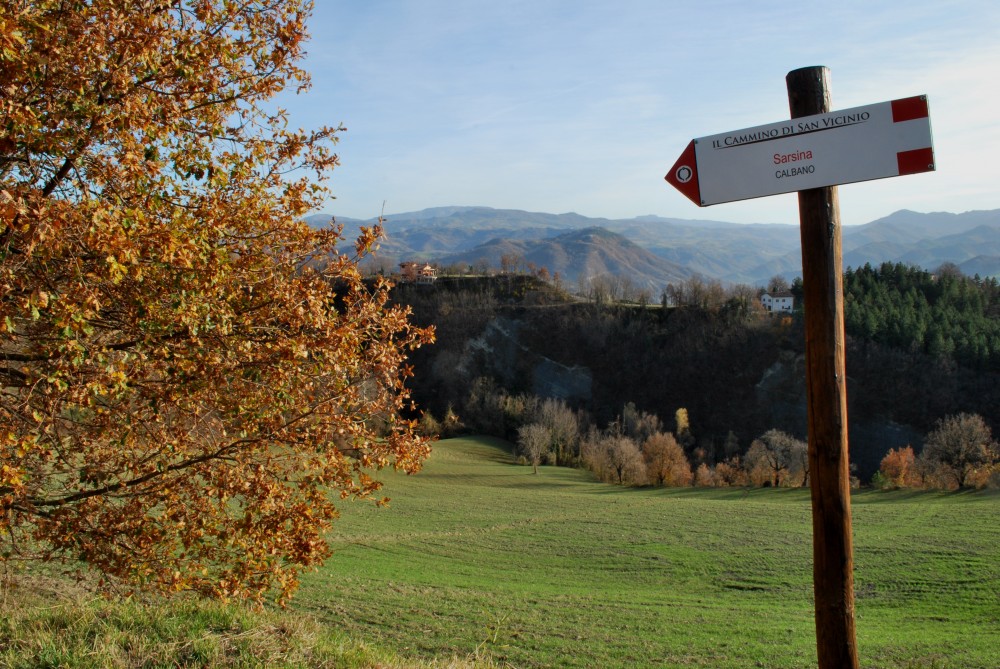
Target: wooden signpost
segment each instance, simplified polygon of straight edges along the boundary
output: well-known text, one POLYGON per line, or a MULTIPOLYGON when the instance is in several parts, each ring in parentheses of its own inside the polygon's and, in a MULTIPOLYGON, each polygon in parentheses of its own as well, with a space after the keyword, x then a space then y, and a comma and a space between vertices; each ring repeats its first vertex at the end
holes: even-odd
POLYGON ((859 669, 855 630, 852 533, 851 525, 843 300, 841 229, 837 184, 930 171, 935 169, 926 97, 921 96, 831 113, 828 67, 809 67, 789 72, 786 81, 792 121, 725 133, 692 141, 665 178, 699 206, 788 192, 798 191, 803 268, 808 416, 808 452, 812 498, 815 617, 819 669, 859 669))

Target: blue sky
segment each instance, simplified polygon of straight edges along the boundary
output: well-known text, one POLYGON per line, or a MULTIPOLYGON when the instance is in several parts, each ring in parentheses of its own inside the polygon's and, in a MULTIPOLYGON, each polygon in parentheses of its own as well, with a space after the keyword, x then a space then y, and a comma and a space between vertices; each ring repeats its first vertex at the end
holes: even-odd
POLYGON ((794 194, 699 208, 671 188, 662 178, 691 138, 787 119, 786 73, 801 66, 830 66, 835 110, 920 94, 928 94, 938 172, 840 187, 842 222, 862 224, 901 209, 956 212, 1000 207, 1000 4, 994 0, 801 2, 626 0, 316 0, 306 69, 313 75, 313 88, 304 95, 281 97, 296 126, 343 123, 348 129, 337 148, 342 163, 328 183, 335 197, 323 211, 356 219, 396 213, 448 205, 474 205, 613 218, 647 215, 746 222, 798 223, 794 194))

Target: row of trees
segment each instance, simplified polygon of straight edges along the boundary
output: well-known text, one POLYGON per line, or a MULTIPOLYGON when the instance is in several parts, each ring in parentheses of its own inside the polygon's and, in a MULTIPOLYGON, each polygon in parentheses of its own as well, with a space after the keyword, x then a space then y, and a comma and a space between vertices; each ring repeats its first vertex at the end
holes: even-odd
POLYGON ((517 430, 516 446, 519 454, 536 468, 540 464, 572 464, 590 469, 602 480, 623 485, 687 486, 692 484, 706 486, 808 486, 807 448, 806 443, 778 430, 770 430, 754 440, 746 451, 742 451, 735 435, 730 434, 724 447, 721 461, 715 462, 714 455, 697 446, 689 425, 687 410, 682 408, 675 411, 675 431, 666 431, 660 417, 639 410, 632 404, 626 404, 619 416, 603 430, 592 424, 581 430, 580 414, 570 411, 561 401, 549 399, 540 402, 531 421, 517 430))
MULTIPOLYGON (((571 409, 563 400, 524 394, 510 394, 481 377, 472 388, 473 408, 466 425, 450 407, 440 423, 425 412, 422 425, 429 433, 451 435, 468 430, 502 436, 513 441, 520 461, 536 469, 542 464, 588 468, 604 481, 622 485, 802 487, 810 485, 807 443, 782 430, 770 429, 743 447, 734 433, 730 432, 721 448, 710 451, 701 447, 691 430, 687 409, 676 410, 673 431, 667 430, 659 417, 627 403, 613 421, 600 428, 588 412, 571 409)), ((981 415, 962 414, 943 418, 926 437, 924 447, 918 457, 910 446, 888 452, 871 483, 878 488, 913 487, 952 489, 968 487, 1000 486, 1000 449, 981 415)))
MULTIPOLYGON (((685 427, 686 410, 678 409, 678 432, 663 432, 658 419, 648 414, 636 414, 634 407, 626 406, 622 416, 639 416, 638 423, 622 418, 603 430, 592 428, 579 439, 580 464, 598 475, 602 480, 622 485, 633 485, 726 487, 732 486, 781 487, 804 487, 809 485, 808 444, 787 433, 772 429, 753 440, 745 452, 740 452, 738 443, 730 442, 727 456, 719 462, 712 462, 703 449, 692 448, 693 439, 685 427)), ((880 471, 873 477, 872 484, 883 489, 904 487, 951 490, 967 488, 1000 487, 1000 448, 980 415, 961 414, 941 419, 936 429, 927 435, 923 449, 918 457, 910 446, 891 450, 883 459, 880 471)), ((543 420, 520 428, 517 442, 518 448, 535 467, 551 455, 550 431, 543 420)))
MULTIPOLYGON (((773 278, 767 289, 743 283, 724 285, 720 280, 694 275, 682 281, 668 283, 657 296, 661 307, 665 309, 681 307, 689 307, 739 317, 745 320, 767 314, 760 299, 765 290, 789 290, 789 284, 780 276, 773 278)), ((629 277, 610 274, 602 274, 592 277, 580 277, 576 293, 597 305, 623 304, 638 305, 644 307, 652 303, 654 296, 652 291, 637 285, 629 277)), ((792 287, 799 290, 799 299, 801 299, 801 279, 792 287)))
POLYGON ((934 430, 927 435, 922 452, 917 456, 911 446, 891 450, 883 459, 879 471, 873 479, 873 485, 884 488, 927 488, 951 490, 969 487, 1000 487, 1000 445, 993 438, 990 428, 980 415, 963 413, 941 419, 934 430))
POLYGON ((445 435, 464 429, 506 437, 515 443, 516 453, 523 462, 536 468, 543 464, 582 467, 592 470, 602 480, 625 485, 736 485, 787 486, 808 484, 808 466, 805 443, 779 430, 770 430, 754 440, 744 452, 735 434, 730 433, 718 454, 699 447, 690 427, 687 409, 681 408, 674 413, 674 430, 668 431, 659 417, 627 403, 617 417, 602 429, 588 412, 571 409, 563 400, 524 394, 510 394, 481 377, 472 388, 467 423, 461 422, 450 408, 441 423, 425 415, 423 424, 427 430, 440 429, 445 435))
POLYGON ((614 429, 592 432, 582 443, 583 465, 603 480, 622 485, 648 485, 672 487, 696 486, 707 487, 751 486, 762 487, 808 486, 809 481, 806 443, 778 430, 771 430, 754 440, 744 455, 734 455, 718 463, 706 461, 704 452, 696 448, 689 454, 678 437, 672 432, 656 432, 641 442, 614 429))

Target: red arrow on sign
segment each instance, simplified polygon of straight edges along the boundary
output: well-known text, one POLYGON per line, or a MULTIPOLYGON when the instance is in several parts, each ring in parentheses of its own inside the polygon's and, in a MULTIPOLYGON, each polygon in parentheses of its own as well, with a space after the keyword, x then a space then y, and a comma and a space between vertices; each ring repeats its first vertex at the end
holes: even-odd
POLYGON ((665 177, 665 180, 697 205, 702 207, 695 150, 695 140, 692 140, 665 177))

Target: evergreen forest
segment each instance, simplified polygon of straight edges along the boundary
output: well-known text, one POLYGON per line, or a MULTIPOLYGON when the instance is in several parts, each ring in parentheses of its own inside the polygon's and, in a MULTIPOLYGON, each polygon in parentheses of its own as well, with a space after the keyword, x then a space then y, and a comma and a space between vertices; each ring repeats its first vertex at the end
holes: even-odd
POLYGON ((951 360, 967 367, 1000 372, 1000 286, 996 278, 965 277, 953 266, 943 266, 935 274, 914 266, 887 263, 875 268, 868 264, 856 269, 848 269, 844 276, 846 330, 856 338, 900 349, 924 353, 935 359, 951 360))

